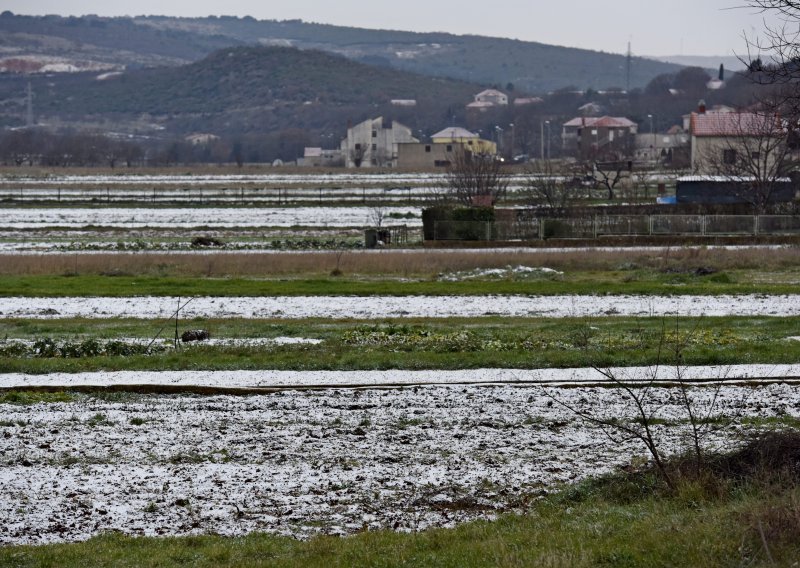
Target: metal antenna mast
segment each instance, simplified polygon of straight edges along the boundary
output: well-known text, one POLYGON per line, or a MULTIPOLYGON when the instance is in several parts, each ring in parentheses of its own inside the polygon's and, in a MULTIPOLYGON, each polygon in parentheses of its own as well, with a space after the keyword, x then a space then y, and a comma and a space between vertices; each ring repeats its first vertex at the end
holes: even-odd
POLYGON ((628 43, 628 47, 626 61, 626 91, 630 93, 631 83, 632 56, 631 45, 630 40, 628 43))

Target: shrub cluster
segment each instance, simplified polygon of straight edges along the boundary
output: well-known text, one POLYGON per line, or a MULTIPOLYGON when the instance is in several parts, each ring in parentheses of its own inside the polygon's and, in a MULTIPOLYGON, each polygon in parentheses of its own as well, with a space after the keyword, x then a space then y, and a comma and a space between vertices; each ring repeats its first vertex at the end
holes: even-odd
POLYGON ((58 340, 48 337, 36 339, 32 344, 16 341, 0 342, 0 357, 15 358, 80 358, 104 356, 122 356, 145 355, 162 352, 167 348, 160 344, 147 345, 116 340, 101 341, 93 338, 78 341, 58 340))

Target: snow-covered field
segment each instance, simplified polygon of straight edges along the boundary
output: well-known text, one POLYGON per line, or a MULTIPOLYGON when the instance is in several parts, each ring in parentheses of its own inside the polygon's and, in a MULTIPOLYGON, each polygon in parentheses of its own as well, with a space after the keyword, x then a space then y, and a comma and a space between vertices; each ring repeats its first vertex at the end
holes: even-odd
MULTIPOLYGON (((374 226, 375 209, 370 207, 349 207, 226 208, 213 207, 209 208, 0 208, 0 228, 13 229, 41 229, 51 227, 82 228, 88 226, 128 228, 163 227, 167 228, 218 227, 290 227, 295 226, 318 227, 367 227, 374 226)), ((388 207, 383 210, 385 225, 396 225, 421 226, 421 209, 414 207, 388 207), (413 214, 415 218, 391 219, 390 214, 404 215, 413 214)))
MULTIPOLYGON (((72 402, 26 406, 0 405, 0 543, 39 543, 80 540, 112 529, 135 535, 236 534, 259 531, 302 537, 317 533, 345 534, 369 528, 421 529, 494 516, 497 512, 523 509, 528 500, 563 483, 606 472, 644 455, 644 449, 631 443, 613 443, 552 400, 551 396, 583 411, 606 416, 631 417, 631 409, 616 391, 599 388, 548 389, 504 385, 419 387, 393 390, 325 390, 242 397, 217 397, 124 395, 106 399, 80 396, 72 402)), ((796 387, 778 384, 758 388, 722 387, 714 414, 743 413, 748 416, 800 415, 800 398, 796 387)), ((651 391, 661 418, 680 417, 679 397, 667 388, 651 391)), ((680 426, 658 431, 666 450, 676 450, 683 432, 680 426)), ((698 407, 708 408, 716 389, 693 390, 698 407)), ((715 447, 729 447, 730 441, 717 432, 713 440, 715 447)))
MULTIPOLYGON (((627 295, 559 295, 555 296, 418 296, 398 297, 376 296, 218 297, 195 297, 180 310, 181 318, 229 318, 300 319, 306 318, 365 319, 436 317, 480 317, 484 316, 543 317, 659 316, 669 314, 684 316, 800 316, 800 295, 641 296, 627 295)), ((48 319, 81 317, 92 318, 173 318, 179 299, 172 297, 135 296, 122 298, 94 297, 35 298, 19 297, 0 298, 0 318, 48 319)))
MULTIPOLYGON (((569 369, 490 369, 409 371, 405 370, 363 371, 279 371, 275 370, 241 371, 138 371, 59 373, 32 375, 13 373, 0 374, 0 389, 20 389, 37 387, 60 388, 123 386, 143 386, 192 387, 230 389, 292 389, 341 387, 354 388, 368 388, 410 385, 496 385, 500 384, 574 386, 603 384, 610 382, 606 375, 593 368, 569 369)), ((800 381, 800 365, 743 364, 720 366, 697 366, 681 368, 679 378, 675 366, 611 368, 605 371, 622 381, 631 382, 637 381, 658 384, 670 384, 679 379, 686 382, 757 382, 800 381)))
MULTIPOLYGON (((200 188, 194 186, 178 189, 131 187, 108 189, 103 187, 54 189, 50 188, 4 188, 0 187, 0 199, 17 202, 58 201, 67 205, 74 202, 93 201, 101 205, 118 202, 139 202, 144 204, 161 203, 215 203, 227 205, 245 202, 254 204, 311 202, 315 201, 360 202, 364 201, 397 202, 427 200, 440 193, 442 188, 414 186, 391 188, 361 187, 335 188, 200 188)), ((516 186, 507 188, 511 192, 518 192, 524 188, 516 186)))
POLYGON ((400 185, 437 183, 444 179, 444 174, 404 174, 335 173, 331 174, 274 174, 252 175, 142 175, 55 175, 43 177, 11 176, 0 177, 0 186, 21 186, 50 187, 84 185, 100 185, 111 187, 118 185, 144 185, 155 186, 176 184, 190 186, 231 184, 295 185, 318 184, 375 184, 375 183, 400 185))

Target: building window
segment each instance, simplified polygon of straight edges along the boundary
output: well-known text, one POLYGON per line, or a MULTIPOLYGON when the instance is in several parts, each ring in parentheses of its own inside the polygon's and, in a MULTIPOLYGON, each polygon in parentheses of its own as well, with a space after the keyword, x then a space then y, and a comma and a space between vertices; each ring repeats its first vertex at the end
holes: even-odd
POLYGON ((453 150, 453 146, 451 145, 447 145, 446 147, 446 151, 448 152, 452 152, 453 150))
POLYGON ((360 143, 356 143, 355 146, 355 150, 361 150, 361 145, 360 143))
POLYGON ((473 140, 472 142, 471 140, 466 143, 470 146, 474 145, 473 144, 473 140))
POLYGON ((376 144, 372 144, 372 151, 377 151, 377 146, 376 144))
POLYGON ((434 166, 437 167, 448 167, 451 165, 450 161, 444 160, 435 160, 434 162, 434 166))
POLYGON ((735 149, 724 149, 723 152, 723 163, 726 165, 732 165, 736 163, 737 159, 737 153, 735 149))
POLYGON ((431 147, 430 145, 426 145, 425 147, 425 151, 426 153, 430 153, 431 151, 431 147))
POLYGON ((377 138, 377 132, 378 131, 374 130, 372 132, 372 138, 377 138))
POLYGON ((752 160, 757 162, 760 161, 760 152, 752 152, 751 154, 751 158, 752 160))

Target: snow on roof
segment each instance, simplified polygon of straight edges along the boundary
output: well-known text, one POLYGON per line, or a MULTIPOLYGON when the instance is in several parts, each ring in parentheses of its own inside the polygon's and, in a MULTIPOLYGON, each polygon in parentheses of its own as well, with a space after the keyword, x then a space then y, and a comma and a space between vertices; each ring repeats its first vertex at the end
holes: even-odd
POLYGON ((440 138, 454 139, 471 138, 479 138, 478 135, 460 127, 448 127, 441 131, 432 135, 431 138, 435 139, 440 138))
MULTIPOLYGON (((677 182, 702 182, 725 183, 749 183, 758 181, 757 178, 750 176, 723 176, 701 175, 697 175, 693 176, 683 176, 677 178, 677 182)), ((790 183, 791 179, 787 177, 773 179, 773 181, 783 183, 790 183)))
POLYGON ((781 119, 776 115, 745 112, 712 112, 701 113, 691 113, 690 131, 695 136, 753 136, 764 135, 772 133, 777 134, 782 131, 781 119))
POLYGON ((544 102, 542 98, 538 97, 523 97, 514 99, 514 104, 517 105, 539 104, 544 102))
POLYGON ((636 126, 636 123, 624 117, 616 117, 604 116, 602 117, 576 117, 564 124, 565 127, 597 127, 620 128, 628 128, 636 126))
POLYGON ((500 97, 506 96, 505 93, 495 89, 487 89, 475 95, 476 97, 487 96, 502 96, 500 97))

